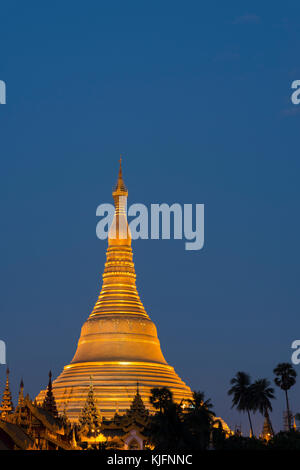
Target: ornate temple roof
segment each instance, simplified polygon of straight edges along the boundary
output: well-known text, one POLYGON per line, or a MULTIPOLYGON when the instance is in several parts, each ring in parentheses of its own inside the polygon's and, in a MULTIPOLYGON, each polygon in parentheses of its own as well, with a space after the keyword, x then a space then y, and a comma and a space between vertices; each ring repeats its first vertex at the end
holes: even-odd
POLYGON ((34 441, 21 427, 14 423, 6 421, 0 419, 0 450, 8 450, 17 448, 21 450, 26 450, 33 447, 34 441))
POLYGON ((8 414, 13 412, 14 408, 12 400, 12 397, 10 389, 9 378, 9 368, 7 368, 6 373, 6 383, 0 408, 0 416, 4 417, 8 414))

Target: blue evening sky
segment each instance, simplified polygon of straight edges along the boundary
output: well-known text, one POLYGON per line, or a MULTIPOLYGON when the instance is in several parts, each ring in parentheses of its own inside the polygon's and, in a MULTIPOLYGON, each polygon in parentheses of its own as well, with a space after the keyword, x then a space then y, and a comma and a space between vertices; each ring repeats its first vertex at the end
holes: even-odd
MULTIPOLYGON (((103 202, 112 202, 111 191, 117 177, 119 153, 124 153, 124 178, 129 190, 129 203, 205 203, 205 245, 202 251, 184 251, 184 241, 136 241, 133 246, 139 292, 149 315, 156 324, 163 351, 168 361, 192 388, 203 390, 212 398, 216 412, 233 426, 242 422, 244 433, 249 430, 246 418, 233 411, 227 393, 230 378, 239 370, 246 370, 253 378, 266 377, 273 380, 272 370, 277 363, 290 360, 292 340, 299 338, 299 234, 299 138, 300 108, 290 102, 291 82, 300 78, 300 7, 298 1, 274 2, 187 2, 173 1, 6 2, 1 4, 0 52, 0 79, 7 83, 7 104, 0 107, 1 202, 0 339, 5 339, 14 397, 23 376, 26 390, 33 398, 46 384, 50 367, 55 378, 73 357, 82 324, 88 316, 98 295, 105 258, 106 242, 96 239, 96 207, 103 202)), ((272 417, 276 430, 281 426, 285 395, 278 389, 272 417)), ((290 396, 292 411, 300 412, 300 377, 290 396)), ((5 367, 0 366, 0 393, 4 387, 5 367)), ((255 416, 256 431, 261 432, 262 418, 255 416)))

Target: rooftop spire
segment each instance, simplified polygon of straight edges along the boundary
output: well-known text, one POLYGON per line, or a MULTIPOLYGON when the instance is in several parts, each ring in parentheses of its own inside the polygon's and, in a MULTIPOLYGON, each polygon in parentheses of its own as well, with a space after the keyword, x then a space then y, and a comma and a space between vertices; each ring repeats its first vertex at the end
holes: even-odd
POLYGON ((13 412, 14 408, 12 400, 11 391, 10 393, 9 374, 9 368, 7 368, 6 373, 6 384, 0 408, 0 414, 2 418, 4 418, 9 414, 13 412))
POLYGON ((43 404, 43 408, 50 413, 53 417, 58 417, 58 412, 57 410, 55 398, 52 389, 52 374, 50 370, 49 372, 49 381, 45 398, 43 404))
POLYGON ((24 386, 23 379, 22 377, 20 384, 19 394, 18 399, 18 403, 17 408, 19 408, 23 406, 24 402, 24 386))
POLYGON ((84 407, 81 411, 81 414, 79 418, 79 423, 81 428, 85 429, 88 435, 96 435, 99 433, 101 424, 101 417, 99 413, 94 395, 92 376, 90 376, 90 384, 89 389, 84 407))
MULTIPOLYGON (((25 402, 24 393, 24 386, 23 379, 21 379, 19 392, 18 399, 17 407, 16 407, 14 419, 16 424, 21 425, 21 426, 27 422, 27 417, 26 412, 24 409, 25 402)), ((28 395, 27 397, 27 401, 29 399, 28 395)))
POLYGON ((130 406, 130 408, 131 409, 127 410, 127 416, 133 418, 142 417, 146 417, 148 416, 148 412, 145 406, 142 398, 139 392, 139 383, 137 382, 136 394, 135 395, 130 406))

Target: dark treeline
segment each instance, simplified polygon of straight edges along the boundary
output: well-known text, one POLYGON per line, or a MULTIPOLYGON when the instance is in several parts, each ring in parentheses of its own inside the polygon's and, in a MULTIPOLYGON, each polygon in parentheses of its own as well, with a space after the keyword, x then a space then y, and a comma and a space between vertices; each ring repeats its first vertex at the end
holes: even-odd
POLYGON ((223 428, 222 420, 216 418, 211 400, 205 398, 205 393, 194 390, 192 399, 183 401, 179 404, 174 402, 171 391, 166 388, 152 388, 150 401, 156 412, 151 418, 148 430, 149 442, 152 448, 158 451, 190 450, 195 451, 212 449, 219 450, 250 450, 293 449, 300 450, 300 433, 293 424, 293 419, 300 420, 300 413, 292 414, 290 406, 288 392, 296 382, 296 372, 290 363, 280 363, 274 370, 274 384, 284 392, 286 407, 286 415, 285 430, 275 433, 271 419, 271 414, 275 397, 275 391, 270 381, 264 377, 251 382, 250 376, 245 372, 240 371, 231 379, 228 393, 232 398, 232 407, 248 415, 250 430, 250 436, 243 436, 240 431, 230 432, 223 428), (252 423, 252 414, 257 412, 262 415, 264 425, 260 436, 255 436, 252 423))

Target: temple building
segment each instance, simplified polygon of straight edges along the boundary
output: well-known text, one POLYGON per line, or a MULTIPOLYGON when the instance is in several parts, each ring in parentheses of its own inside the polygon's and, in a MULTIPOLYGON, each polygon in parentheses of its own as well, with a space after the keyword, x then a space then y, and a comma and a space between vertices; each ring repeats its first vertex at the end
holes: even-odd
MULTIPOLYGON (((120 450, 153 450, 153 420, 157 414, 153 415, 146 407, 141 396, 138 382, 136 386, 135 396, 125 413, 119 414, 117 411, 112 419, 108 419, 100 414, 94 394, 93 382, 91 377, 86 400, 78 421, 71 423, 66 414, 64 409, 62 413, 58 414, 56 403, 52 388, 52 380, 50 371, 48 385, 43 403, 38 405, 36 401, 32 401, 28 394, 24 397, 24 385, 21 379, 17 405, 15 409, 12 404, 8 373, 4 392, 4 396, 9 398, 9 410, 6 406, 6 412, 0 416, 0 450, 120 450)), ((215 418, 213 427, 221 429, 226 438, 233 434, 225 422, 220 418, 215 418)), ((183 405, 182 410, 183 414, 189 411, 183 405)))
MULTIPOLYGON (((172 367, 166 361, 161 350, 156 328, 145 310, 136 288, 136 276, 131 245, 131 237, 126 212, 128 192, 124 184, 120 159, 120 166, 118 180, 113 192, 115 211, 114 217, 109 233, 102 288, 98 299, 89 317, 82 327, 76 352, 71 362, 53 382, 53 391, 59 413, 64 411, 72 422, 78 421, 85 404, 90 387, 90 377, 92 377, 94 395, 100 413, 105 419, 112 418, 116 412, 123 414, 129 409, 136 394, 136 384, 139 383, 139 395, 148 410, 152 410, 149 402, 150 390, 154 387, 167 387, 172 391, 175 401, 179 402, 183 399, 190 399, 192 396, 190 388, 181 380, 172 367)), ((43 403, 46 391, 42 390, 38 395, 37 402, 43 403)))
POLYGON ((148 442, 148 429, 150 422, 150 417, 149 412, 146 408, 139 392, 139 387, 137 383, 136 393, 130 407, 124 415, 115 415, 113 420, 107 421, 103 420, 102 427, 102 433, 106 440, 106 446, 107 450, 117 449, 128 450, 143 450, 146 448, 151 449, 148 442))
POLYGON ((2 411, 0 418, 0 450, 73 450, 77 449, 77 445, 73 437, 74 431, 70 422, 63 415, 58 417, 55 405, 55 399, 52 393, 51 374, 50 377, 45 400, 41 406, 38 406, 36 402, 32 402, 28 395, 24 396, 24 389, 23 380, 21 381, 17 407, 14 409, 12 402, 8 376, 7 372, 7 379, 2 403, 5 402, 5 412, 2 411))

